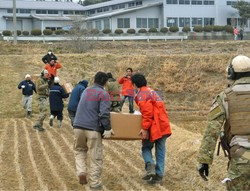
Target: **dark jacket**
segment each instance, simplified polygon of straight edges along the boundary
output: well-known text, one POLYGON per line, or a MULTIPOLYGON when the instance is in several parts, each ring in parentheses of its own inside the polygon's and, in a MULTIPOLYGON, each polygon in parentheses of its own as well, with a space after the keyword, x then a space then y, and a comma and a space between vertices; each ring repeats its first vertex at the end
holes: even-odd
POLYGON ((30 80, 31 81, 24 80, 20 82, 18 86, 18 90, 19 89, 22 89, 22 90, 22 94, 24 95, 29 95, 27 96, 32 95, 33 95, 33 90, 36 94, 37 93, 36 91, 36 87, 34 83, 30 80), (26 87, 24 88, 23 89, 20 87, 23 85, 26 87))
POLYGON ((61 86, 57 83, 56 83, 51 87, 50 92, 49 98, 50 106, 50 110, 53 111, 62 111, 64 106, 63 101, 62 99, 65 98, 69 97, 69 94, 66 93, 62 87, 63 86, 61 86))
POLYGON ((111 129, 110 120, 110 101, 109 94, 104 90, 102 86, 95 84, 91 87, 86 89, 83 93, 81 97, 80 101, 78 105, 76 114, 75 119, 73 124, 74 128, 91 130, 103 133, 105 129, 106 130, 110 130, 111 129))
POLYGON ((84 81, 79 82, 74 88, 71 93, 71 94, 68 105, 68 110, 74 112, 76 112, 79 101, 83 92, 87 87, 88 85, 88 81, 86 80, 82 80, 84 81))
POLYGON ((57 60, 57 57, 52 53, 50 54, 46 54, 42 59, 42 60, 45 64, 48 63, 53 59, 53 60, 57 60))

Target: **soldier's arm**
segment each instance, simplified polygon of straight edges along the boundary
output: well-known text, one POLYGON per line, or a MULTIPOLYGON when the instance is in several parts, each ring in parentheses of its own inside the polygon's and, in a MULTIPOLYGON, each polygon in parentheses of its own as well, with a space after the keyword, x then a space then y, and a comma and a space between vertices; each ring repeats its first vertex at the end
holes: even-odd
POLYGON ((48 83, 43 84, 41 81, 42 80, 38 80, 37 84, 37 88, 40 92, 41 91, 48 88, 48 83))

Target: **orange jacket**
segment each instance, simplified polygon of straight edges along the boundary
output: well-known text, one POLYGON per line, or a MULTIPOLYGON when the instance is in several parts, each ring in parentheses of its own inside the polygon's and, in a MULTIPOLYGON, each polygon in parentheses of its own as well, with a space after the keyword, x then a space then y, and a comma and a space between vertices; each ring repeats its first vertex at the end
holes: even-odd
POLYGON ((153 142, 165 135, 171 136, 171 130, 167 112, 163 101, 156 92, 145 86, 141 88, 140 89, 135 98, 136 103, 139 107, 142 114, 142 129, 149 130, 150 136, 150 141, 153 142))
POLYGON ((49 65, 51 64, 46 64, 44 68, 45 69, 47 70, 49 74, 49 79, 51 76, 51 74, 54 75, 55 78, 57 75, 57 69, 62 68, 62 65, 58 62, 57 61, 54 65, 54 66, 49 65))
POLYGON ((131 78, 130 76, 126 77, 123 77, 119 78, 118 83, 121 84, 122 84, 122 95, 127 96, 134 96, 134 91, 132 83, 131 78))

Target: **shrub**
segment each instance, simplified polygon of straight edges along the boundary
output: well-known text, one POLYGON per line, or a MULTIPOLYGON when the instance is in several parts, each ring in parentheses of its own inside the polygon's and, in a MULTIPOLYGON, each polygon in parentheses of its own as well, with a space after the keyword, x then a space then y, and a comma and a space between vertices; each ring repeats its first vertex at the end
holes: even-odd
POLYGON ((40 29, 34 29, 31 31, 31 35, 38 36, 40 36, 42 33, 40 29))
POLYGON ((198 32, 202 32, 203 31, 203 27, 201 26, 195 26, 193 29, 193 31, 198 32))
POLYGON ((135 34, 136 33, 135 29, 128 29, 127 32, 129 34, 135 34))
POLYGON ((49 29, 45 29, 44 31, 43 29, 43 34, 46 35, 52 35, 53 33, 53 31, 49 29))
POLYGON ((104 34, 108 34, 111 33, 111 30, 109 29, 105 29, 102 31, 104 34))
POLYGON ((3 36, 12 36, 12 35, 11 31, 7 30, 4 30, 2 33, 3 36))
POLYGON ((166 27, 162 27, 160 30, 161 33, 167 33, 168 32, 168 28, 166 27))
POLYGON ((216 32, 220 32, 224 30, 224 28, 225 27, 216 25, 214 26, 213 27, 213 31, 216 32))
POLYGON ((145 29, 139 29, 138 33, 147 33, 147 30, 145 29))
POLYGON ((65 31, 63 29, 59 29, 55 31, 56 36, 57 35, 61 35, 65 34, 65 31))
POLYGON ((92 34, 99 34, 99 30, 97 29, 93 29, 89 32, 92 34))
POLYGON ((121 29, 116 29, 115 32, 115 34, 119 34, 119 35, 123 33, 123 30, 121 29))
POLYGON ((21 33, 25 36, 28 36, 29 35, 29 31, 24 31, 21 33))
POLYGON ((182 32, 186 32, 187 33, 191 31, 191 28, 188 26, 186 26, 182 28, 182 32))
POLYGON ((156 28, 150 28, 148 31, 148 32, 153 33, 154 33, 158 32, 156 28))
POLYGON ((171 26, 169 29, 170 32, 178 32, 179 30, 180 29, 176 26, 171 26))
POLYGON ((230 25, 226 25, 225 27, 224 25, 224 31, 228 33, 233 33, 234 28, 230 25))
POLYGON ((204 26, 203 29, 204 32, 211 32, 213 29, 214 28, 210 25, 206 25, 208 26, 204 26))
POLYGON ((22 33, 20 30, 17 30, 17 36, 20 36, 22 33))

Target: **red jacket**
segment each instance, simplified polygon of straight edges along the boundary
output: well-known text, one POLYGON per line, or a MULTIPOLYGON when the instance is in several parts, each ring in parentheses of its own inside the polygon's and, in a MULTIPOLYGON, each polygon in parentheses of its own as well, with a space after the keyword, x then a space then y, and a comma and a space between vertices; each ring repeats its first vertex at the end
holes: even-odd
POLYGON ((153 142, 165 135, 172 135, 171 130, 167 112, 163 101, 156 92, 145 86, 141 88, 140 89, 135 98, 135 100, 140 109, 140 111, 142 114, 142 128, 146 130, 149 130, 150 136, 150 141, 153 142))
POLYGON ((54 65, 54 66, 49 65, 51 64, 46 64, 44 68, 45 69, 47 70, 49 74, 49 79, 52 73, 53 74, 55 78, 57 75, 57 69, 62 68, 62 65, 58 62, 57 61, 54 65))
POLYGON ((118 83, 121 84, 122 84, 122 95, 127 96, 134 96, 134 91, 132 83, 131 78, 130 76, 126 77, 123 77, 119 78, 118 83))

